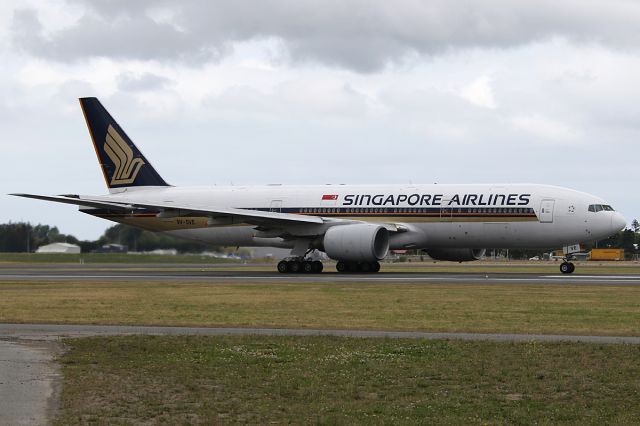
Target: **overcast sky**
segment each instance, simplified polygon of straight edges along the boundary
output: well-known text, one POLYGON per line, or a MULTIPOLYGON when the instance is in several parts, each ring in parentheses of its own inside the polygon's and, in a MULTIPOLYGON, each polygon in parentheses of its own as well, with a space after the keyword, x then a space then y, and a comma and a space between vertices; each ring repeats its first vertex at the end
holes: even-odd
MULTIPOLYGON (((571 187, 604 197, 630 220, 640 216, 639 168, 640 136, 640 1, 584 0, 546 1, 478 0, 456 1, 207 1, 22 1, 0 2, 0 194, 13 192, 97 194, 107 192, 77 100, 81 96, 98 96, 163 177, 173 185, 296 183, 545 183, 571 187)), ((22 220, 58 226, 62 232, 93 240, 112 223, 76 212, 75 207, 1 196, 0 222, 22 220)))

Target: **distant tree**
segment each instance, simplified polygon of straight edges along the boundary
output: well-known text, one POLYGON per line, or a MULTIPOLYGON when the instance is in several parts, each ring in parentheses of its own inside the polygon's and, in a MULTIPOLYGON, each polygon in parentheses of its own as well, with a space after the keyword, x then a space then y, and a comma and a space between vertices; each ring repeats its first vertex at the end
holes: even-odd
POLYGON ((631 224, 631 229, 636 233, 640 232, 640 221, 639 223, 637 219, 634 219, 631 224))
POLYGON ((177 238, 165 234, 148 231, 122 224, 118 224, 108 228, 103 235, 98 241, 98 246, 109 243, 113 243, 127 245, 130 250, 139 251, 151 251, 157 249, 175 249, 181 252, 201 252, 207 250, 213 250, 218 248, 200 242, 177 238))
POLYGON ((23 222, 15 223, 0 224, 0 252, 24 252, 32 250, 33 246, 33 236, 31 231, 31 225, 23 222))
POLYGON ((40 224, 34 226, 29 223, 20 222, 16 223, 10 222, 6 224, 0 224, 0 252, 34 252, 38 247, 55 242, 66 242, 75 244, 79 244, 78 239, 71 235, 66 235, 59 232, 58 228, 40 224))

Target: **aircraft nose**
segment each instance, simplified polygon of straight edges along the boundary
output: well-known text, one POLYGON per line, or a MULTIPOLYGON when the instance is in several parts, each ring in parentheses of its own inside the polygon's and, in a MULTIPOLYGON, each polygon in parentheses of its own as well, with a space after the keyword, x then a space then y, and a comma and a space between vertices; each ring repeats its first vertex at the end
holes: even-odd
POLYGON ((611 224, 612 232, 617 232, 626 227, 627 223, 626 219, 622 216, 623 215, 615 211, 615 213, 611 218, 611 224))

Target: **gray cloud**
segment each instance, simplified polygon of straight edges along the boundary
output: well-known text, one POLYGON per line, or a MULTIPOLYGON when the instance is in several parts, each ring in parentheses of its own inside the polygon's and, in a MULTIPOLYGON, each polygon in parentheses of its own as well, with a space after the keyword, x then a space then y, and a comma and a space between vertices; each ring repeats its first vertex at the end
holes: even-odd
POLYGON ((118 87, 120 90, 133 92, 142 91, 150 91, 164 88, 171 83, 171 80, 165 77, 150 73, 145 73, 138 75, 130 73, 122 73, 117 79, 118 87))
POLYGON ((586 1, 582 0, 522 2, 508 0, 422 1, 415 0, 395 1, 356 0, 348 2, 333 0, 303 2, 295 1, 267 0, 257 3, 228 0, 215 1, 197 0, 183 2, 157 1, 96 1, 74 0, 86 9, 85 16, 75 24, 46 38, 37 35, 40 24, 34 13, 22 11, 14 16, 14 42, 32 54, 60 60, 81 59, 92 57, 132 58, 145 60, 206 62, 220 58, 236 42, 266 38, 280 39, 292 60, 298 62, 312 61, 362 72, 371 72, 414 55, 436 55, 456 49, 512 47, 555 37, 563 37, 574 42, 607 44, 621 48, 637 48, 640 40, 637 24, 640 20, 640 3, 633 1, 586 1), (153 19, 161 11, 165 19, 153 19))

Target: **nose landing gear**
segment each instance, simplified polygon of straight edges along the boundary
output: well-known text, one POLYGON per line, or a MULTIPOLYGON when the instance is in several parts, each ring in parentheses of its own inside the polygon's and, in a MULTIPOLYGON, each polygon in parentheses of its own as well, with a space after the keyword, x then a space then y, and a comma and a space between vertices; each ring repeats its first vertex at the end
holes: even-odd
POLYGON ((571 261, 575 257, 570 253, 569 253, 564 256, 563 262, 560 266, 560 272, 563 274, 570 274, 574 272, 575 270, 575 266, 571 261))
POLYGON ((573 263, 566 261, 564 261, 560 266, 560 270, 562 274, 570 274, 574 272, 575 270, 575 266, 573 263))

